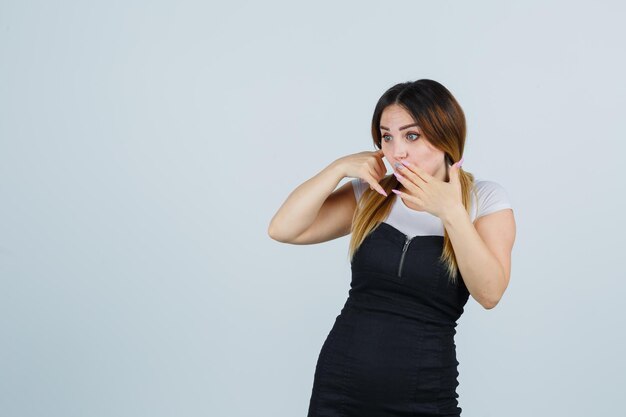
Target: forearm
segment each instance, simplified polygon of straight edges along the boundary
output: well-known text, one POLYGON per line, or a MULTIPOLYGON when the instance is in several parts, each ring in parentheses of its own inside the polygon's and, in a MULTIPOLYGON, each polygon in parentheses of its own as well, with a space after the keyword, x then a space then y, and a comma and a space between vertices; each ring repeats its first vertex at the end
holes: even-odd
POLYGON ((271 236, 286 241, 294 239, 307 229, 315 220, 324 202, 335 189, 339 183, 345 176, 339 164, 335 160, 320 172, 296 188, 288 197, 271 220, 268 231, 271 236))
POLYGON ((459 269, 465 284, 472 296, 485 308, 491 308, 496 305, 505 289, 505 274, 499 262, 485 244, 472 223, 469 216, 461 204, 447 213, 442 220, 452 244, 459 269))

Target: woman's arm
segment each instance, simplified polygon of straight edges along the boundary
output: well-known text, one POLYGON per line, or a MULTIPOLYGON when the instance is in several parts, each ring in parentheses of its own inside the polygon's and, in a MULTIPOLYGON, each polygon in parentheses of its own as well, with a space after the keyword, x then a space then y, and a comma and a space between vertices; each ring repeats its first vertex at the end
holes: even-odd
POLYGON ((474 299, 486 309, 492 309, 498 304, 509 283, 511 263, 511 254, 516 232, 516 228, 512 209, 505 209, 480 217, 473 225, 463 205, 449 212, 442 219, 451 241, 459 269, 468 290, 474 299))
MULTIPOLYGON (((288 197, 273 217, 268 228, 268 234, 272 239, 286 243, 309 243, 307 242, 297 242, 297 238, 305 232, 313 224, 320 213, 320 209, 345 175, 342 164, 335 160, 320 172, 296 188, 288 197)), ((347 187, 342 187, 342 201, 346 201, 347 192, 354 193, 351 186, 348 182, 347 187)), ((354 195, 348 196, 354 201, 354 195)), ((356 203, 355 201, 352 212, 356 203)))

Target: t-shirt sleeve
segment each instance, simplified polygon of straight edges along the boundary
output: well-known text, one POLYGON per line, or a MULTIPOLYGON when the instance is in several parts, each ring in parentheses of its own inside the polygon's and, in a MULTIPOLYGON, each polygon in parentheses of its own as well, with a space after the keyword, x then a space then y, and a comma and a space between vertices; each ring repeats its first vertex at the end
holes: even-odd
POLYGON ((364 191, 365 191, 366 187, 369 187, 368 183, 359 178, 355 178, 351 180, 352 185, 356 200, 358 202, 364 191))
POLYGON ((507 191, 499 183, 492 181, 481 181, 480 185, 477 189, 478 202, 476 219, 483 216, 500 210, 509 208, 512 209, 512 205, 507 191))

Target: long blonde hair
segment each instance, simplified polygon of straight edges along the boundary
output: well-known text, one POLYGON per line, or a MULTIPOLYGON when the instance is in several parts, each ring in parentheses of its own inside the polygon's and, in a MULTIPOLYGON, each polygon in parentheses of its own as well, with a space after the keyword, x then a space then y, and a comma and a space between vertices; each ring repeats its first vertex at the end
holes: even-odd
MULTIPOLYGON (((379 100, 374 110, 371 129, 373 141, 376 148, 381 149, 380 121, 383 111, 387 106, 395 104, 403 107, 419 125, 427 139, 432 145, 445 153, 445 163, 452 164, 461 159, 465 143, 466 123, 463 110, 451 93, 440 83, 427 79, 421 79, 416 81, 400 83, 388 89, 379 100)), ((385 197, 374 190, 365 190, 358 203, 352 221, 349 249, 349 259, 352 260, 358 248, 370 232, 388 217, 397 195, 390 190, 402 186, 395 176, 391 174, 383 178, 379 183, 390 197, 385 197)), ((446 266, 449 278, 452 282, 456 283, 458 268, 453 248, 447 232, 444 227, 444 241, 441 260, 446 266)), ((462 203, 469 214, 471 202, 471 194, 474 190, 474 175, 460 168, 459 175, 462 191, 462 203)))

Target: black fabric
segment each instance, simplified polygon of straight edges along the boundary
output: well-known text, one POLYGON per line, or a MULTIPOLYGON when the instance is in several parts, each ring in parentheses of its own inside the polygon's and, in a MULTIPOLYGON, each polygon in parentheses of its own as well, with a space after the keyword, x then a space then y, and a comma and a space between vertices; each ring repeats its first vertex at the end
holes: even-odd
POLYGON ((352 278, 348 298, 321 349, 316 366, 308 413, 308 417, 460 416, 462 410, 457 401, 458 371, 454 338, 458 318, 462 315, 469 293, 459 273, 456 285, 449 282, 444 265, 439 259, 443 248, 443 236, 415 236, 411 238, 383 221, 365 238, 352 260, 352 278))

